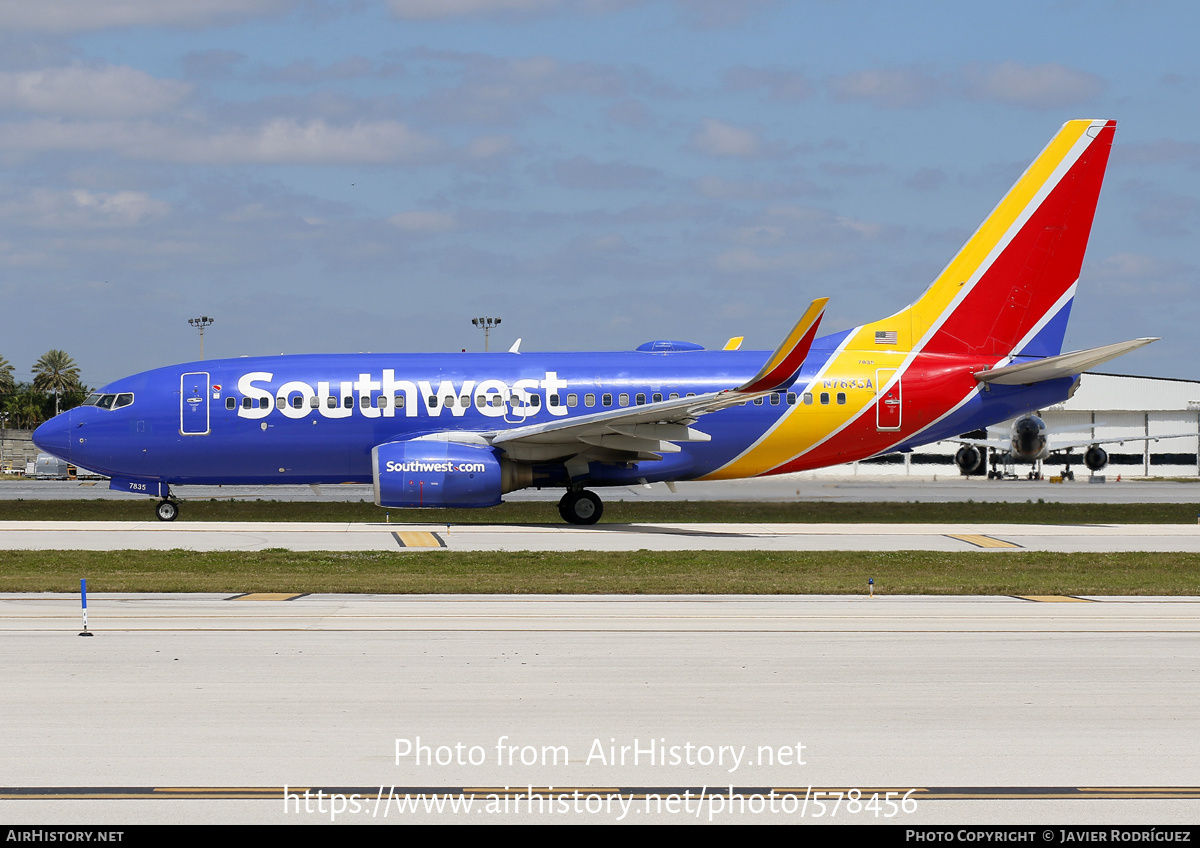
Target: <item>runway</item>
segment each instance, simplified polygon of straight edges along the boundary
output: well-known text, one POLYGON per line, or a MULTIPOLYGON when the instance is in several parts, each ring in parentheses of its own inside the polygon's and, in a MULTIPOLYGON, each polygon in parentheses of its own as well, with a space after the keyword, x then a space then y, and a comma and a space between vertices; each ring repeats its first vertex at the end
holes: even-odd
POLYGON ((0 549, 17 549, 250 551, 268 549, 352 551, 622 551, 649 550, 896 551, 900 550, 965 551, 969 550, 1084 552, 1171 551, 1200 552, 1200 525, 852 524, 599 524, 588 528, 568 525, 430 525, 258 522, 7 522, 0 522, 0 549))
POLYGON ((820 797, 829 822, 836 792, 868 791, 852 812, 844 793, 836 821, 915 823, 1192 824, 1200 817, 1200 759, 1197 755, 1200 689, 1200 603, 1196 599, 1108 598, 1045 604, 1012 598, 844 597, 417 597, 316 595, 278 601, 219 595, 92 595, 88 602, 92 638, 79 638, 78 598, 64 595, 0 595, 6 685, 0 689, 0 738, 6 764, 0 814, 9 823, 249 822, 541 821, 813 821, 820 797), (469 813, 378 804, 407 790, 476 799, 469 813), (713 793, 792 795, 797 805, 775 812, 718 805, 713 793), (533 808, 516 798, 532 785, 535 796, 619 797, 615 805, 533 808), (675 806, 654 807, 646 795, 679 793, 675 806), (328 793, 341 791, 346 806, 335 814, 328 793), (882 800, 873 814, 863 803, 876 791, 882 800), (912 813, 897 806, 911 789, 912 813), (285 805, 283 786, 298 800, 285 805))
MULTIPOLYGON (((1085 477, 1063 483, 1021 480, 992 481, 955 475, 938 479, 907 478, 898 476, 834 476, 806 472, 768 477, 706 482, 678 481, 674 494, 664 485, 601 488, 596 491, 607 501, 711 501, 716 500, 794 502, 814 501, 849 502, 1035 502, 1108 503, 1200 503, 1200 480, 1122 479, 1115 476, 1096 478, 1103 482, 1089 483, 1085 477)), ((342 484, 312 487, 299 485, 243 486, 173 486, 173 492, 182 499, 270 500, 296 502, 373 502, 372 485, 342 484)), ((92 499, 136 501, 138 496, 109 489, 107 481, 0 480, 0 500, 59 500, 92 499)), ((505 494, 505 501, 557 502, 562 495, 562 489, 526 489, 505 494)), ((150 517, 153 502, 142 498, 150 517)))

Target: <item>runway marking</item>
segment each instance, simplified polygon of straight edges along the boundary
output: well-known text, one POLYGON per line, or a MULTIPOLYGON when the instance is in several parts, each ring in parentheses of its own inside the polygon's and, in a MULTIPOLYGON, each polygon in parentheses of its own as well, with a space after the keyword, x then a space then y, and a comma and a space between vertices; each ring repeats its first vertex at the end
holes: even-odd
POLYGON ((964 534, 946 534, 946 537, 966 542, 980 548, 1005 548, 1010 549, 1021 548, 1022 546, 1009 542, 984 535, 964 534))
POLYGON ((446 543, 438 533, 426 531, 401 531, 391 533, 401 548, 447 548, 446 543))
POLYGON ((288 601, 306 597, 308 593, 245 593, 247 594, 235 595, 226 600, 274 601, 288 601))
MULTIPOLYGON (((534 794, 618 794, 636 800, 689 793, 695 798, 706 797, 710 800, 727 797, 730 792, 742 796, 775 794, 799 797, 820 797, 827 801, 839 796, 844 797, 854 788, 862 799, 891 794, 898 799, 906 795, 918 802, 944 800, 1006 801, 1019 800, 1200 800, 1200 787, 1184 786, 1040 787, 1004 786, 978 787, 875 787, 773 786, 723 787, 720 791, 698 786, 614 786, 592 787, 574 786, 532 787, 534 794)), ((285 794, 285 787, 0 787, 0 800, 262 800, 279 801, 285 794)), ((320 793, 367 799, 379 796, 431 795, 472 797, 476 799, 528 797, 530 787, 376 786, 287 786, 286 795, 299 797, 320 793)))
POLYGON ((1060 602, 1071 602, 1094 603, 1092 599, 1069 596, 1041 595, 1017 595, 1013 597, 1031 601, 1053 603, 1060 602))

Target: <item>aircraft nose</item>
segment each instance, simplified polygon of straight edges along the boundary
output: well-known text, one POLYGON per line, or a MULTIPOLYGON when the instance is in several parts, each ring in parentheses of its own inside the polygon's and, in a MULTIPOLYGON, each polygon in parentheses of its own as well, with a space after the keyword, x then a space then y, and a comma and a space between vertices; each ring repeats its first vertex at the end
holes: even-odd
POLYGON ((68 461, 70 460, 71 422, 71 414, 69 410, 41 424, 34 432, 32 438, 35 445, 42 451, 68 461))

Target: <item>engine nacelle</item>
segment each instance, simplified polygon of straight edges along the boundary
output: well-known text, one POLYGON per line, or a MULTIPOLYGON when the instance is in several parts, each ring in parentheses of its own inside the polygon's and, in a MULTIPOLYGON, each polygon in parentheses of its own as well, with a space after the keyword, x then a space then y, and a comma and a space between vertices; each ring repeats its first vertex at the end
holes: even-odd
POLYGON ((982 450, 972 445, 964 445, 957 452, 955 456, 955 463, 963 475, 973 475, 983 473, 986 469, 986 459, 982 450))
POLYGON ((416 439, 385 443, 372 449, 372 463, 375 504, 387 507, 453 507, 472 508, 499 505, 502 493, 521 487, 514 478, 514 473, 528 468, 503 467, 497 451, 489 446, 428 439, 416 439))
POLYGON ((1108 454, 1104 449, 1098 446, 1092 446, 1084 453, 1084 463, 1090 471, 1095 472, 1102 470, 1107 465, 1108 459, 1108 454))

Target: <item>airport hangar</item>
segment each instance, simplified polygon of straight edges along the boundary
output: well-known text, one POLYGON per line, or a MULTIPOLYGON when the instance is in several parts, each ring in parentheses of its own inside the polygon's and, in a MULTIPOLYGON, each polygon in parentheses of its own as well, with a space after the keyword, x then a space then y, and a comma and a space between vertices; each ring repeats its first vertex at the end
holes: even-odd
MULTIPOLYGON (((1104 441, 1109 463, 1095 478, 1200 478, 1200 381, 1090 373, 1084 375, 1072 399, 1037 411, 1051 432, 1051 448, 1056 440, 1091 438, 1104 441), (1184 433, 1191 435, 1158 441, 1114 443, 1123 438, 1184 433)), ((903 453, 895 453, 853 463, 799 473, 799 479, 904 476, 928 479, 961 476, 953 458, 961 445, 944 440, 903 453)), ((1075 449, 1070 464, 1080 481, 1090 475, 1083 463, 1083 449, 1075 449)), ((1061 473, 1060 453, 1045 462, 1043 472, 1046 477, 1061 473)), ((1009 437, 1011 420, 989 427, 988 436, 1009 437)), ((1031 466, 1016 465, 1016 473, 1023 478, 1031 466)))

